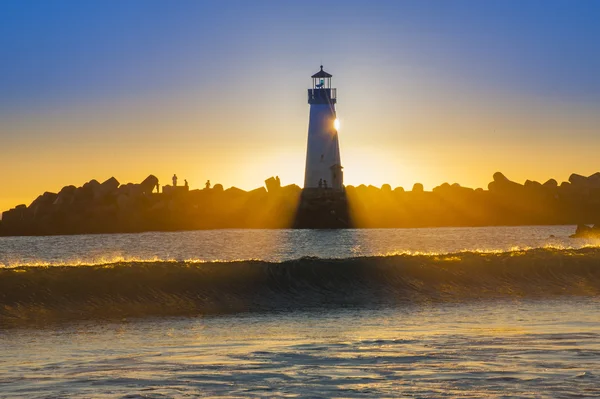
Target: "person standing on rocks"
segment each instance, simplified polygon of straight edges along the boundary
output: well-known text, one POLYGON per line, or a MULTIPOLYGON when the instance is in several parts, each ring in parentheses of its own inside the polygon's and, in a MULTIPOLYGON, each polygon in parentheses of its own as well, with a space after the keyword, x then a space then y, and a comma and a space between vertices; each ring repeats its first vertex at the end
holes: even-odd
POLYGON ((174 188, 176 185, 177 187, 177 181, 178 179, 175 173, 172 178, 174 188))

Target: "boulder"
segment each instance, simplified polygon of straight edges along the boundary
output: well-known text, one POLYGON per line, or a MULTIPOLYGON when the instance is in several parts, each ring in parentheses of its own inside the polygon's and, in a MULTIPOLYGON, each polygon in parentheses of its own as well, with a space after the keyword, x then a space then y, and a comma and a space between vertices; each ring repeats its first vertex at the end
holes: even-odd
POLYGON ((526 188, 530 190, 536 190, 542 188, 542 184, 536 181, 526 180, 524 186, 526 188))
POLYGON ((95 187, 99 186, 100 184, 97 180, 93 179, 85 183, 82 187, 84 188, 88 188, 88 187, 92 189, 95 187))
POLYGON ((583 176, 578 174, 574 173, 570 175, 569 179, 568 179, 571 184, 575 186, 586 186, 588 182, 586 177, 583 176))
POLYGON ((422 193, 424 192, 424 188, 422 184, 420 183, 416 183, 413 185, 412 192, 415 193, 422 193))
POLYGON ((446 182, 442 184, 433 188, 431 192, 440 193, 448 192, 451 188, 450 184, 446 182))
POLYGON ((142 193, 149 194, 151 194, 157 186, 159 182, 158 178, 153 175, 150 175, 145 179, 138 185, 142 193))
POLYGON ((73 185, 67 185, 69 186, 65 186, 59 191, 58 195, 65 194, 74 194, 77 189, 77 187, 73 185))
MULTIPOLYGON (((222 185, 220 184, 215 184, 212 189, 215 192, 219 193, 224 191, 224 189, 222 185)), ((263 188, 264 190, 264 187, 263 188)))
POLYGON ((587 184, 592 187, 595 188, 600 188, 600 172, 596 172, 588 177, 587 180, 587 184))
POLYGON ((558 184, 556 180, 554 179, 550 179, 543 183, 544 188, 545 187, 554 188, 558 187, 558 184))
POLYGON ((265 183, 268 193, 272 193, 280 189, 281 187, 280 181, 278 177, 271 177, 267 179, 266 178, 265 183))
POLYGON ((103 199, 112 194, 116 194, 116 192, 119 186, 119 183, 117 179, 113 177, 111 177, 101 184, 92 186, 92 188, 94 195, 94 200, 98 201, 103 199))
POLYGON ((252 196, 262 195, 267 194, 267 191, 265 187, 260 187, 258 188, 257 188, 248 192, 249 195, 252 196))
POLYGON ((104 189, 110 191, 116 190, 119 186, 120 184, 118 180, 114 177, 112 177, 104 181, 100 186, 104 189))
POLYGON ((17 226, 23 223, 27 218, 27 207, 24 203, 15 207, 15 208, 9 210, 2 213, 2 218, 3 224, 8 225, 17 226))
POLYGON ((53 212, 54 206, 60 195, 55 193, 45 192, 43 195, 39 196, 36 200, 32 202, 28 209, 32 212, 32 216, 34 220, 38 220, 49 214, 53 212))
POLYGON ((594 234, 597 230, 584 224, 578 224, 576 230, 575 234, 571 235, 570 238, 574 238, 589 237, 594 234))
POLYGON ((281 193, 282 191, 283 195, 300 195, 300 194, 302 190, 298 185, 294 184, 290 184, 281 188, 281 193))
POLYGON ((247 192, 234 186, 231 187, 225 190, 226 193, 228 193, 236 195, 240 195, 245 193, 247 192))
POLYGON ((493 181, 496 182, 505 182, 510 181, 500 172, 495 172, 493 175, 493 181))
POLYGON ((383 184, 381 187, 381 191, 385 193, 391 193, 392 191, 392 189, 390 185, 388 184, 383 184))
POLYGON ((29 206, 29 208, 33 208, 32 209, 41 204, 46 204, 50 205, 51 204, 55 201, 58 196, 58 194, 50 192, 45 192, 45 193, 37 197, 29 206))
POLYGON ((504 175, 497 171, 493 176, 493 181, 488 184, 488 190, 493 193, 513 195, 518 193, 524 186, 518 183, 508 180, 504 175))

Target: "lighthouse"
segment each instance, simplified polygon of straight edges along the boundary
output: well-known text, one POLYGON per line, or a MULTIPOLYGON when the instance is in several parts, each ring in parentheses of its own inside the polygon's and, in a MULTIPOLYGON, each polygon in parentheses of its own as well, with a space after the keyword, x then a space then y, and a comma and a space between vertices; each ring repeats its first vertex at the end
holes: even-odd
POLYGON ((335 108, 336 100, 336 89, 331 87, 331 81, 332 75, 324 71, 321 64, 320 71, 312 75, 312 88, 308 89, 308 101, 310 108, 304 188, 325 188, 337 190, 343 189, 343 175, 340 156, 338 133, 338 125, 335 108))

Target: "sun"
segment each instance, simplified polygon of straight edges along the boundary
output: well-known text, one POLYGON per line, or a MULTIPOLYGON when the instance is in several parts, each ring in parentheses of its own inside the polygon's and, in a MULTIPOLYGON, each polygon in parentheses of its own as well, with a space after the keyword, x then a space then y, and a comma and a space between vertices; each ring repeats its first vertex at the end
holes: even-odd
POLYGON ((337 130, 335 131, 339 130, 340 126, 339 118, 338 120, 337 117, 334 121, 334 128, 337 130))

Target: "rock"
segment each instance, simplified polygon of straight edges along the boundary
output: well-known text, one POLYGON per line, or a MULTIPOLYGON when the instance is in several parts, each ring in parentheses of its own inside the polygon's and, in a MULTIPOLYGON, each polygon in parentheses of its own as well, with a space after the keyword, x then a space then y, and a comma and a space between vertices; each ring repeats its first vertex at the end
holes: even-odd
POLYGON ((58 194, 50 192, 45 192, 45 193, 37 197, 29 206, 29 208, 33 208, 32 209, 41 204, 46 204, 50 205, 51 204, 55 201, 58 196, 58 194))
POLYGON ((524 184, 525 187, 534 186, 541 186, 541 183, 537 182, 538 181, 526 180, 524 184))
POLYGON ((142 193, 146 194, 150 194, 154 191, 157 186, 159 182, 158 178, 153 175, 149 175, 148 177, 141 182, 138 186, 142 193))
POLYGON ((526 188, 529 190, 538 190, 542 188, 543 187, 542 184, 536 181, 526 180, 524 186, 526 188))
POLYGON ((267 179, 266 178, 265 183, 268 193, 272 193, 280 189, 281 185, 278 176, 277 178, 273 177, 271 177, 267 179))
POLYGON ((570 238, 587 238, 591 237, 600 236, 600 230, 590 227, 584 224, 578 224, 576 230, 575 234, 571 235, 570 238))
POLYGON ((524 185, 511 181, 502 174, 500 172, 496 172, 493 176, 493 181, 488 184, 488 190, 493 193, 499 194, 512 195, 518 195, 524 187, 524 185))
POLYGON ((2 213, 2 218, 3 224, 10 226, 18 226, 23 223, 29 218, 27 206, 24 204, 20 204, 14 208, 9 210, 2 213))
POLYGON ((388 184, 383 184, 381 187, 381 191, 387 193, 391 193, 392 191, 391 186, 388 184))
POLYGON ((111 191, 115 190, 119 187, 120 183, 119 182, 115 177, 112 177, 108 179, 100 185, 103 189, 111 191))
POLYGON ((424 188, 422 184, 420 183, 416 183, 413 185, 412 192, 415 193, 422 193, 424 192, 424 188))
POLYGON ((500 172, 495 172, 493 175, 493 181, 496 182, 505 182, 510 181, 500 172))
POLYGON ((59 192, 58 195, 53 204, 57 206, 64 206, 69 205, 73 203, 75 199, 75 195, 77 188, 72 185, 63 187, 59 192))
MULTIPOLYGON (((215 192, 220 193, 218 192, 223 192, 224 190, 223 186, 220 184, 215 184, 212 189, 215 192)), ((263 189, 265 188, 263 187, 262 187, 263 189)))
POLYGON ((119 183, 117 179, 113 177, 111 177, 101 184, 92 186, 93 191, 94 195, 94 200, 98 201, 103 199, 112 194, 116 194, 116 192, 119 186, 119 183))
POLYGON ((298 196, 301 194, 302 190, 298 185, 294 184, 290 184, 281 188, 280 192, 281 190, 282 195, 287 196, 298 196))
POLYGON ((569 179, 568 179, 571 184, 577 186, 583 186, 587 185, 587 178, 581 175, 573 173, 573 174, 570 175, 569 179))
POLYGON ((591 175, 587 178, 587 184, 592 187, 595 188, 600 188, 600 172, 598 172, 591 175))
POLYGON ((226 193, 228 193, 236 195, 240 195, 245 193, 247 192, 234 186, 231 187, 225 190, 226 193))
POLYGON ((88 188, 88 187, 92 189, 95 187, 99 186, 100 184, 97 180, 93 179, 85 183, 82 187, 84 188, 88 188))
POLYGON ((69 186, 65 186, 59 191, 58 195, 65 194, 69 194, 73 195, 77 189, 77 187, 73 185, 67 185, 69 186))
POLYGON ((267 191, 265 187, 259 187, 259 188, 252 190, 247 193, 251 195, 251 196, 262 195, 268 194, 267 193, 267 191))
POLYGON ((550 179, 543 183, 544 188, 545 187, 554 188, 558 187, 558 184, 556 180, 554 179, 550 179))
POLYGON ((405 191, 405 189, 404 188, 399 186, 399 187, 394 188, 394 193, 404 193, 405 191))
POLYGON ((437 193, 443 193, 449 191, 451 187, 449 183, 446 182, 434 188, 433 187, 432 192, 437 193))

